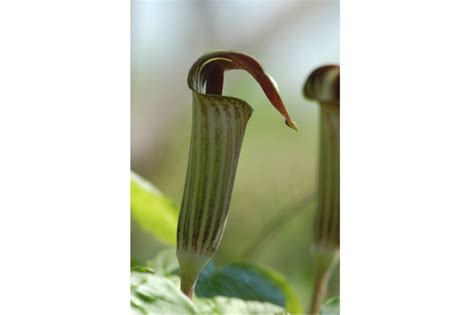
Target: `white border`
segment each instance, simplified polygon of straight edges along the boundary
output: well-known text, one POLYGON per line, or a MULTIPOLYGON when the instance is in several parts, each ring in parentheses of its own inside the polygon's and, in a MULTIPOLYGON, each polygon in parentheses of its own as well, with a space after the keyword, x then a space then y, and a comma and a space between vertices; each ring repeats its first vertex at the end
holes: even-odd
POLYGON ((0 186, 0 246, 2 253, 0 272, 0 314, 129 314, 129 224, 129 172, 130 106, 129 1, 3 1, 0 7, 0 147, 0 186))
POLYGON ((341 15, 342 113, 342 158, 341 171, 342 213, 341 288, 342 314, 473 314, 474 258, 473 252, 474 228, 474 117, 473 84, 474 63, 472 6, 466 1, 343 1, 341 15))

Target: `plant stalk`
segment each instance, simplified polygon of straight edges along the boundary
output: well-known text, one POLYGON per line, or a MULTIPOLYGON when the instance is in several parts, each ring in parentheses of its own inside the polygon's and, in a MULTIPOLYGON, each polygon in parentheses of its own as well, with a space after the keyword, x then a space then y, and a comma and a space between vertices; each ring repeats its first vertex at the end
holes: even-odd
POLYGON ((313 244, 315 265, 314 291, 310 310, 312 314, 318 314, 327 294, 327 287, 334 269, 339 260, 340 236, 340 97, 339 90, 340 73, 339 66, 333 65, 320 67, 311 73, 304 86, 304 94, 307 98, 318 101, 320 108, 319 161, 318 188, 318 194, 314 224, 313 244))
POLYGON ((327 288, 334 270, 337 265, 339 261, 339 252, 332 252, 318 251, 315 255, 316 262, 314 282, 313 292, 311 305, 310 312, 312 314, 319 314, 322 306, 326 298, 327 294, 327 288))

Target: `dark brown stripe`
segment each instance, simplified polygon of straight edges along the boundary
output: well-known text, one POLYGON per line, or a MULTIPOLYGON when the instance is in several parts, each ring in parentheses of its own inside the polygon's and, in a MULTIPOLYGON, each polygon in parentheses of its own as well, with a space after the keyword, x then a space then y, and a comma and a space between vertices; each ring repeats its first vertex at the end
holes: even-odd
POLYGON ((191 210, 190 197, 192 196, 192 192, 194 181, 194 176, 191 175, 194 174, 195 166, 196 142, 198 123, 194 118, 196 116, 197 104, 193 98, 192 130, 191 135, 190 148, 188 160, 188 168, 186 176, 185 185, 184 195, 181 207, 180 214, 180 218, 179 222, 183 225, 183 231, 182 239, 179 239, 179 243, 180 243, 178 247, 186 249, 187 247, 189 236, 189 224, 191 214, 191 210), (184 220, 184 223, 181 222, 184 220))
POLYGON ((209 145, 208 137, 209 131, 207 116, 208 106, 207 102, 200 102, 201 117, 200 122, 200 137, 202 145, 201 146, 201 150, 199 158, 201 162, 199 171, 203 173, 199 176, 199 180, 197 191, 197 198, 196 205, 194 209, 193 227, 192 244, 192 248, 197 252, 198 246, 198 238, 199 238, 201 222, 203 214, 207 209, 204 209, 205 205, 205 199, 207 187, 207 176, 209 164, 207 161, 208 157, 209 145))
MULTIPOLYGON (((216 208, 216 197, 218 181, 220 172, 216 171, 213 175, 213 184, 211 188, 211 196, 209 206, 208 215, 205 226, 203 240, 203 244, 211 243, 211 240, 209 239, 212 221, 218 210, 216 208)), ((214 166, 215 170, 219 170, 223 161, 220 158, 222 147, 219 143, 222 142, 222 135, 221 112, 219 106, 215 106, 215 132, 216 153, 214 159, 214 166)), ((200 252, 202 253, 204 249, 204 245, 200 252)))
MULTIPOLYGON (((231 141, 227 141, 227 149, 228 153, 232 156, 231 163, 229 163, 227 168, 226 175, 230 177, 225 188, 225 199, 226 203, 222 206, 219 219, 219 228, 215 235, 213 247, 216 248, 219 244, 222 238, 230 206, 231 199, 233 187, 235 179, 238 160, 239 153, 235 151, 237 147, 233 147, 231 141)), ((232 129, 233 136, 236 140, 236 144, 242 143, 242 138, 234 136, 239 129, 239 122, 240 121, 236 120, 236 128, 232 129)), ((234 107, 235 108, 234 115, 237 115, 236 112, 239 109, 234 107)))
POLYGON ((229 158, 233 158, 232 155, 229 155, 229 140, 232 136, 232 128, 229 122, 229 106, 222 106, 222 108, 226 122, 227 127, 228 125, 226 137, 221 140, 223 140, 222 147, 226 146, 225 147, 225 151, 224 160, 226 163, 224 166, 222 175, 224 184, 222 187, 221 197, 217 204, 216 215, 216 220, 212 230, 210 241, 211 240, 209 245, 208 250, 214 251, 216 246, 212 245, 217 241, 217 245, 219 243, 217 238, 217 232, 221 224, 224 209, 228 203, 227 200, 227 186, 229 185, 229 181, 228 177, 231 163, 229 163, 229 158))

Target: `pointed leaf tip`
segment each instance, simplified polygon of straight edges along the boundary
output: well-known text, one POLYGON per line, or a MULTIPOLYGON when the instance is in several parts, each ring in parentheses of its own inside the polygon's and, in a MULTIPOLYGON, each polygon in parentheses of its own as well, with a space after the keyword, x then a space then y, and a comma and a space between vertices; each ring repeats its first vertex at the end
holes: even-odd
POLYGON ((285 119, 285 124, 292 129, 296 131, 298 131, 299 130, 297 125, 293 120, 289 119, 287 119, 286 121, 285 119))

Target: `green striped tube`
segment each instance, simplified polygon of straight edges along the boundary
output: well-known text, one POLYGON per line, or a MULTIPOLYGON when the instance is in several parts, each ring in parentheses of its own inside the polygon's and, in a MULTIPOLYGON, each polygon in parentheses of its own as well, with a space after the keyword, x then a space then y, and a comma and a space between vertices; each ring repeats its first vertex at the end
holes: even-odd
POLYGON ((331 251, 335 251, 339 250, 340 242, 340 233, 339 229, 340 221, 340 116, 339 83, 340 73, 339 66, 324 66, 313 71, 307 80, 304 89, 304 94, 308 99, 315 100, 320 104, 319 165, 318 169, 319 171, 317 187, 318 187, 318 194, 314 227, 314 236, 313 243, 316 249, 331 251))
POLYGON ((318 189, 313 235, 313 253, 315 261, 315 272, 314 295, 311 308, 311 313, 318 313, 321 305, 324 301, 326 295, 327 287, 334 269, 339 261, 340 233, 340 105, 339 87, 340 83, 340 73, 339 66, 324 66, 317 69, 308 77, 304 87, 304 94, 308 99, 315 100, 320 104, 319 167, 319 172, 317 185, 318 189))
POLYGON ((200 272, 217 250, 224 233, 241 147, 247 123, 254 111, 245 101, 232 97, 222 96, 223 74, 226 69, 243 69, 252 74, 260 84, 274 106, 285 116, 287 125, 297 128, 287 113, 271 79, 254 59, 246 55, 230 52, 218 52, 205 55, 196 61, 189 73, 188 84, 193 91, 193 106, 191 139, 185 185, 178 223, 177 240, 177 255, 180 267, 181 289, 188 297, 192 298, 196 281, 200 272))
POLYGON ((192 287, 198 273, 213 255, 222 238, 226 222, 241 146, 247 123, 252 114, 253 109, 247 103, 229 97, 217 96, 206 96, 193 92, 193 119, 192 134, 185 187, 178 224, 178 232, 177 253, 182 272, 181 277, 182 287, 187 288, 192 287))
POLYGON ((329 250, 335 250, 339 249, 340 241, 339 219, 340 213, 340 129, 339 125, 340 117, 340 110, 338 106, 322 102, 320 106, 320 143, 319 156, 320 156, 319 165, 317 211, 315 218, 314 229, 314 245, 329 250))

